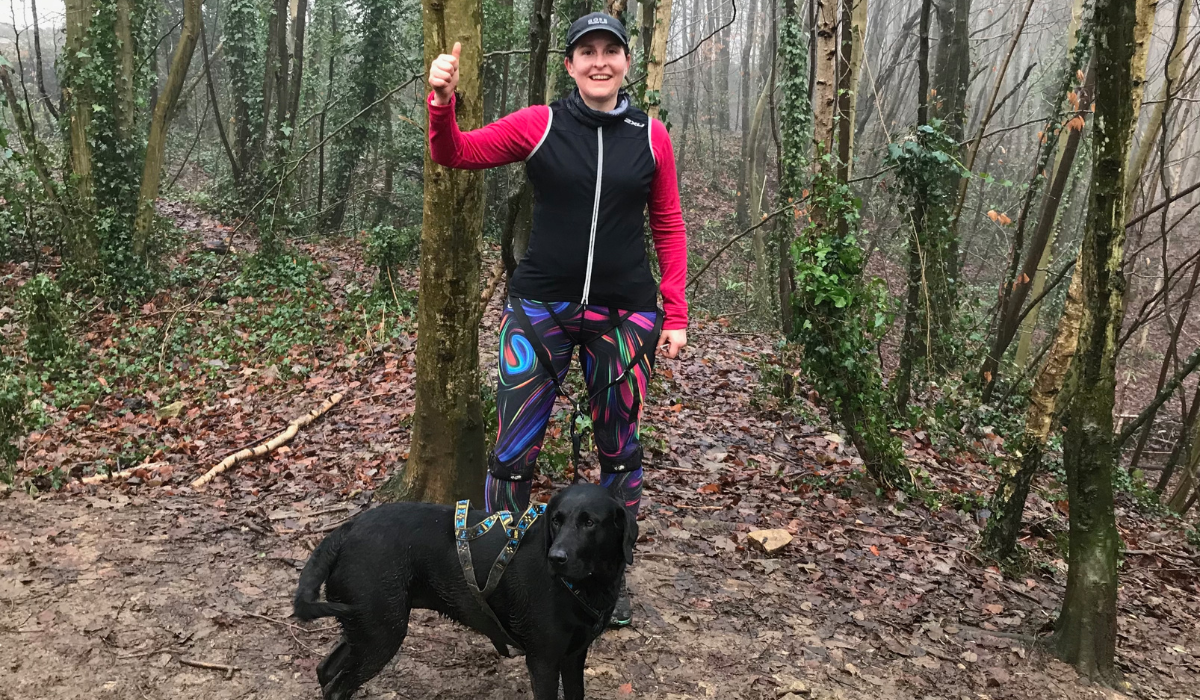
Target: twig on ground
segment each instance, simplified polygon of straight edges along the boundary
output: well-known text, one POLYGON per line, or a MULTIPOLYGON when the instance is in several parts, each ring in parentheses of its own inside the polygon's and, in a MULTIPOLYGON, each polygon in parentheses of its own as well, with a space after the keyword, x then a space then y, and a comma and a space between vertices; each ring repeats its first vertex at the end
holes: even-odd
POLYGON ((206 662, 180 657, 179 662, 185 665, 203 669, 224 671, 226 680, 231 680, 235 671, 241 671, 240 667, 224 664, 206 662))

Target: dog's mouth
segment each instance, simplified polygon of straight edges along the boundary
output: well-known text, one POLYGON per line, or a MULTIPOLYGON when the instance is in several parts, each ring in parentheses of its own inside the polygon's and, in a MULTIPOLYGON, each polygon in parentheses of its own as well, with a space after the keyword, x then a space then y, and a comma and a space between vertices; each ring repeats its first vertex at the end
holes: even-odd
POLYGON ((592 574, 591 567, 587 566, 578 560, 568 560, 568 562, 558 563, 551 562, 550 567, 552 574, 571 583, 579 583, 586 579, 592 574))

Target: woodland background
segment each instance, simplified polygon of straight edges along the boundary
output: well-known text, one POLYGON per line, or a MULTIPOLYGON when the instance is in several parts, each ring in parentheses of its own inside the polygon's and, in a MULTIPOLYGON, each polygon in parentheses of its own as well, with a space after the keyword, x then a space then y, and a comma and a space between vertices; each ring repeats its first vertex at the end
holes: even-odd
MULTIPOLYGON (((653 457, 639 567, 631 573, 640 628, 600 640, 589 682, 599 697, 1050 697, 1193 697, 1200 684, 1200 547, 1195 506, 1200 490, 1200 316, 1192 305, 1200 275, 1199 6, 1189 0, 780 0, 561 0, 166 0, 11 0, 0 22, 0 454, 7 526, 0 534, 0 636, 17 697, 69 697, 85 688, 129 696, 286 697, 312 692, 312 666, 332 631, 283 621, 296 569, 323 532, 378 500, 477 498, 494 421, 493 372, 499 297, 527 242, 532 196, 517 165, 477 174, 444 170, 427 159, 424 130, 427 62, 458 40, 464 44, 458 119, 465 130, 572 88, 560 61, 566 24, 594 8, 620 15, 634 36, 628 91, 672 132, 689 238, 690 347, 682 361, 660 361, 643 437, 653 457), (783 529, 791 543, 764 554, 750 532, 783 529), (723 671, 697 681, 696 666, 723 671)), ((462 633, 436 621, 371 692, 474 697, 523 691, 519 668, 457 643, 462 633)), ((559 411, 542 456, 541 495, 569 477, 565 413, 559 411)))

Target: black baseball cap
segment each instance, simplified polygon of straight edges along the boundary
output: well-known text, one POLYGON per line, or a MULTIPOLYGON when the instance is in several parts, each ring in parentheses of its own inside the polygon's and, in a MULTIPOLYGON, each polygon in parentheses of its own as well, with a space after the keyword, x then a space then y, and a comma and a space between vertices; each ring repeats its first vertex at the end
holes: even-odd
POLYGON ((566 38, 567 42, 566 48, 569 51, 583 35, 593 31, 608 31, 617 37, 625 48, 629 51, 629 40, 627 31, 621 22, 616 18, 603 12, 594 12, 583 16, 573 22, 569 27, 566 38))

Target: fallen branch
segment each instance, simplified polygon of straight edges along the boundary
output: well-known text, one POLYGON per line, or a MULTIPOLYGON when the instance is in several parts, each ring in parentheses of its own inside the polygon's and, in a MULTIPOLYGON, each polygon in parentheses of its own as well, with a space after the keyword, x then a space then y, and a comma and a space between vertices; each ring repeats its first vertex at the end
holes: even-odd
POLYGON ((185 665, 203 669, 224 671, 226 680, 231 680, 235 671, 241 671, 240 667, 230 665, 198 661, 180 657, 179 662, 185 665))
POLYGON ((85 485, 90 485, 112 480, 127 478, 139 470, 152 469, 167 465, 167 462, 156 462, 158 463, 143 464, 127 469, 104 474, 97 474, 87 477, 80 478, 80 482, 85 485))
POLYGON ((251 449, 246 449, 227 457, 203 475, 192 482, 191 486, 195 489, 202 487, 214 478, 238 463, 270 453, 293 439, 300 429, 308 425, 323 415, 342 400, 343 393, 335 393, 319 407, 292 421, 287 429, 268 442, 251 449))

